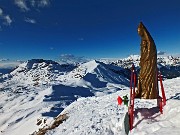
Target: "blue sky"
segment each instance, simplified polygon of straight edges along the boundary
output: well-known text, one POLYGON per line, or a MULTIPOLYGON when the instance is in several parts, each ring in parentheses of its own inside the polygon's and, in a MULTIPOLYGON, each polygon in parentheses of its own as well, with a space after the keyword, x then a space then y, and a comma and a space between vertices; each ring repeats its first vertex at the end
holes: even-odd
POLYGON ((131 54, 140 54, 140 38, 137 33, 137 27, 140 21, 142 21, 148 29, 155 41, 158 50, 167 52, 171 54, 174 53, 180 53, 180 0, 170 0, 172 1, 164 0, 0 0, 0 59, 4 58, 25 60, 33 58, 56 59, 62 54, 72 54, 78 56, 84 56, 90 58, 118 58, 126 57, 131 54))

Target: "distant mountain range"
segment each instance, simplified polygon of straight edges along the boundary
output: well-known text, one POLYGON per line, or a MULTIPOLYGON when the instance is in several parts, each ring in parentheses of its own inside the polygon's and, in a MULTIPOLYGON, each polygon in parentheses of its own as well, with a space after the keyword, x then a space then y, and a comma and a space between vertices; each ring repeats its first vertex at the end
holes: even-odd
MULTIPOLYGON (((164 78, 172 78, 180 76, 180 57, 167 56, 163 54, 164 55, 158 55, 158 67, 164 76, 164 78)), ((126 72, 130 72, 126 69, 130 69, 133 63, 136 67, 137 71, 139 71, 139 67, 140 57, 139 55, 130 55, 129 57, 122 59, 100 59, 96 60, 99 61, 105 64, 112 65, 117 66, 115 67, 120 67, 126 70, 127 71, 115 71, 116 73, 118 72, 122 74, 126 73, 125 74, 125 76, 128 77, 129 75, 130 74, 126 72)), ((59 72, 63 72, 64 71, 59 71, 57 70, 63 70, 65 71, 67 67, 71 67, 69 70, 89 61, 91 61, 82 57, 76 57, 72 55, 63 55, 58 63, 57 61, 55 67, 48 67, 51 68, 58 68, 54 70, 59 72)), ((15 69, 17 67, 19 71, 20 69, 19 68, 23 68, 22 67, 18 67, 18 65, 24 62, 22 61, 14 61, 7 59, 3 59, 1 60, 0 61, 0 75, 9 73, 15 69)), ((35 60, 29 60, 27 66, 31 66, 34 64, 34 65, 34 67, 27 67, 24 69, 28 69, 33 68, 30 70, 36 69, 37 64, 35 64, 34 63, 45 61, 43 62, 48 63, 55 63, 55 62, 51 60, 47 60, 37 59, 39 60, 33 59, 35 60)))
MULTIPOLYGON (((174 78, 180 76, 180 57, 167 56, 163 56, 159 55, 157 59, 158 67, 159 71, 161 71, 161 72, 164 77, 165 78, 169 78, 167 79, 174 78)), ((129 57, 122 59, 113 60, 105 59, 103 59, 99 60, 107 64, 111 64, 117 66, 127 69, 130 69, 133 63, 135 66, 138 73, 139 71, 140 56, 138 55, 130 55, 129 57)))

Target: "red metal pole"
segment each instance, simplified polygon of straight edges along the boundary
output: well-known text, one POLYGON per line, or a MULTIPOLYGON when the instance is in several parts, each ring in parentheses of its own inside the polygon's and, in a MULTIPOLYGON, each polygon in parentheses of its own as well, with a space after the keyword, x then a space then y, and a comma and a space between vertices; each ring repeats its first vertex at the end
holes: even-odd
POLYGON ((131 75, 130 90, 130 105, 128 109, 129 117, 130 132, 133 128, 133 124, 134 114, 134 104, 135 90, 136 81, 135 70, 134 65, 133 63, 131 71, 131 75))
POLYGON ((134 82, 133 95, 132 99, 133 97, 132 101, 133 99, 132 104, 132 125, 133 127, 134 119, 134 105, 135 91, 136 83, 136 79, 135 68, 133 72, 134 76, 133 79, 134 77, 134 82))
POLYGON ((132 92, 132 86, 133 76, 133 72, 131 70, 131 74, 130 87, 130 103, 131 105, 132 92))
POLYGON ((130 131, 133 129, 133 115, 132 111, 133 113, 132 106, 133 105, 130 105, 129 110, 129 114, 130 118, 129 119, 130 131))
POLYGON ((166 104, 166 98, 163 84, 162 79, 161 73, 159 71, 160 82, 162 94, 163 104, 164 107, 166 104))

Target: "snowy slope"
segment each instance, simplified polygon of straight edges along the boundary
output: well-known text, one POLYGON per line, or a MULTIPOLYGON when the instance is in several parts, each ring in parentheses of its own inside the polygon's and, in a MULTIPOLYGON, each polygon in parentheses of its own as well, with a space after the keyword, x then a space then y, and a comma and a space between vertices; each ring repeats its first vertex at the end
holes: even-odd
MULTIPOLYGON (((40 119, 44 120, 47 119, 48 124, 48 120, 52 119, 60 113, 60 109, 62 110, 65 106, 66 101, 59 104, 61 92, 57 96, 52 95, 58 90, 58 86, 52 86, 56 83, 56 79, 60 76, 63 75, 67 72, 71 71, 75 67, 70 65, 60 65, 54 61, 48 60, 34 59, 23 63, 18 66, 14 71, 9 74, 4 75, 1 79, 0 88, 0 132, 3 134, 14 135, 29 134, 33 132, 43 125, 36 126, 37 120, 40 119), (51 98, 58 98, 56 100, 51 98)), ((64 90, 59 91, 62 92, 64 90)))
MULTIPOLYGON (((73 66, 69 65, 59 65, 58 63, 48 60, 34 59, 21 64, 12 72, 4 78, 0 85, 0 109, 1 107, 0 116, 0 133, 7 135, 21 135, 23 130, 23 134, 28 134, 32 133, 47 124, 70 104, 76 100, 81 97, 95 96, 103 95, 121 90, 125 87, 123 84, 128 84, 128 80, 124 76, 120 76, 109 69, 110 67, 115 69, 115 67, 107 65, 97 61, 91 61, 81 65, 77 68, 73 66), (47 122, 38 124, 39 119, 47 122), (27 129, 27 125, 32 125, 27 129), (78 76, 79 73, 82 77, 78 76)), ((121 68, 116 67, 116 70, 121 68)))
MULTIPOLYGON (((125 88, 128 90, 120 91, 116 93, 100 97, 82 98, 68 106, 61 114, 67 113, 69 117, 66 121, 57 128, 48 132, 46 135, 87 135, 121 135, 125 134, 124 129, 124 116, 127 111, 127 107, 123 105, 118 107, 116 99, 118 95, 122 96, 128 94, 129 94, 129 88, 125 88)), ((145 100, 135 99, 135 117, 134 128, 130 134, 135 135, 157 135, 161 134, 166 135, 170 134, 175 135, 179 135, 180 133, 180 101, 180 85, 179 87, 180 78, 174 78, 176 79, 166 80, 164 83, 167 99, 167 104, 164 109, 164 113, 160 115, 158 108, 156 108, 156 100, 145 100)))
MULTIPOLYGON (((124 119, 124 115, 127 110, 127 106, 118 106, 116 101, 117 95, 121 95, 129 94, 129 80, 127 79, 129 75, 129 70, 117 66, 113 64, 107 64, 94 60, 81 64, 77 67, 72 65, 61 65, 56 62, 50 60, 34 59, 21 64, 10 74, 3 75, 0 79, 0 134, 5 135, 23 135, 30 134, 45 126, 49 125, 53 122, 53 118, 59 114, 68 113, 69 119, 56 129, 49 132, 48 134, 56 134, 60 133, 65 134, 115 134, 124 133, 122 123, 124 119)), ((178 91, 179 85, 178 87, 179 78, 175 79, 165 81, 165 85, 169 97, 179 99, 178 91)), ((154 103, 149 103, 149 101, 144 104, 151 108, 156 104, 154 103)), ((133 131, 132 133, 139 133, 139 124, 133 131)), ((139 101, 135 101, 142 107, 145 105, 139 101)), ((173 99, 167 101, 174 105, 173 99)), ((170 110, 174 108, 173 106, 169 106, 170 110)), ((138 122, 139 118, 134 122, 138 122)), ((178 104, 178 102, 174 104, 178 104)))
POLYGON ((52 105, 53 104, 48 104, 44 102, 43 103, 44 95, 51 93, 51 89, 48 89, 44 90, 37 88, 31 89, 31 91, 26 94, 15 94, 11 92, 1 92, 0 95, 0 100, 1 98, 0 105, 1 110, 0 113, 0 131, 2 135, 22 135, 29 134, 35 130, 39 129, 38 128, 36 124, 38 119, 41 118, 42 118, 42 113, 47 112, 51 109, 52 105))
POLYGON ((101 62, 94 60, 91 61, 86 63, 85 63, 79 66, 72 71, 68 73, 63 76, 60 76, 58 79, 62 81, 62 84, 66 85, 77 86, 88 88, 96 95, 102 95, 114 92, 115 92, 120 89, 115 87, 120 85, 123 87, 129 85, 129 81, 125 76, 115 73, 115 71, 122 71, 120 70, 126 71, 121 68, 116 66, 116 67, 112 65, 107 65, 101 62))

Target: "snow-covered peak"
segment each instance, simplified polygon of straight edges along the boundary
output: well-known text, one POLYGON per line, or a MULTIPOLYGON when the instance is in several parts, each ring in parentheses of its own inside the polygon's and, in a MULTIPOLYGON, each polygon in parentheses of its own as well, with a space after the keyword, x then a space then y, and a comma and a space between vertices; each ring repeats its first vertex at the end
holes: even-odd
POLYGON ((90 61, 81 65, 80 68, 86 68, 86 72, 91 72, 96 69, 96 68, 102 64, 103 64, 103 63, 96 60, 91 60, 93 61, 90 61))
POLYGON ((52 81, 56 80, 57 77, 65 73, 66 72, 70 71, 75 67, 71 65, 61 65, 58 63, 54 61, 50 60, 36 59, 31 59, 33 60, 29 60, 19 65, 15 70, 10 73, 12 75, 12 79, 10 79, 14 81, 17 80, 22 83, 29 84, 37 85, 42 84, 48 84, 52 81))
POLYGON ((17 69, 12 72, 12 74, 16 72, 26 71, 26 72, 30 70, 41 69, 50 69, 48 70, 53 69, 58 69, 59 65, 57 62, 51 60, 35 59, 31 59, 33 60, 28 60, 28 61, 23 63, 19 65, 17 69))
MULTIPOLYGON (((133 64, 137 67, 139 67, 140 59, 140 55, 130 55, 130 56, 126 58, 113 61, 111 60, 110 62, 107 58, 107 60, 102 60, 105 61, 107 62, 105 63, 113 63, 114 65, 118 65, 118 66, 126 68, 130 68, 132 65, 133 64)), ((180 66, 180 57, 174 57, 170 55, 158 55, 157 58, 157 63, 163 66, 180 66)))
POLYGON ((163 56, 165 57, 159 56, 158 59, 158 63, 164 65, 164 66, 169 65, 176 66, 180 65, 180 57, 174 57, 170 55, 168 56, 163 56))
MULTIPOLYGON (((112 65, 105 64, 96 60, 93 60, 86 63, 82 64, 64 76, 60 76, 59 80, 65 80, 66 85, 70 83, 72 84, 72 83, 76 86, 78 86, 90 87, 93 89, 101 88, 105 88, 107 86, 112 83, 118 84, 129 85, 129 81, 125 75, 125 70, 120 67, 119 67, 112 65), (65 78, 62 78, 63 77, 65 78), (84 85, 85 83, 85 86, 84 85)), ((103 91, 108 91, 107 89, 103 91)))
POLYGON ((110 71, 115 70, 123 70, 123 68, 116 66, 115 66, 112 64, 105 64, 104 62, 96 61, 98 60, 94 60, 90 61, 81 65, 80 67, 79 65, 79 68, 83 68, 86 69, 86 73, 90 73, 97 72, 98 69, 98 71, 101 70, 112 70, 110 71))
POLYGON ((140 60, 140 55, 130 55, 129 57, 125 58, 125 60, 138 61, 140 60))

